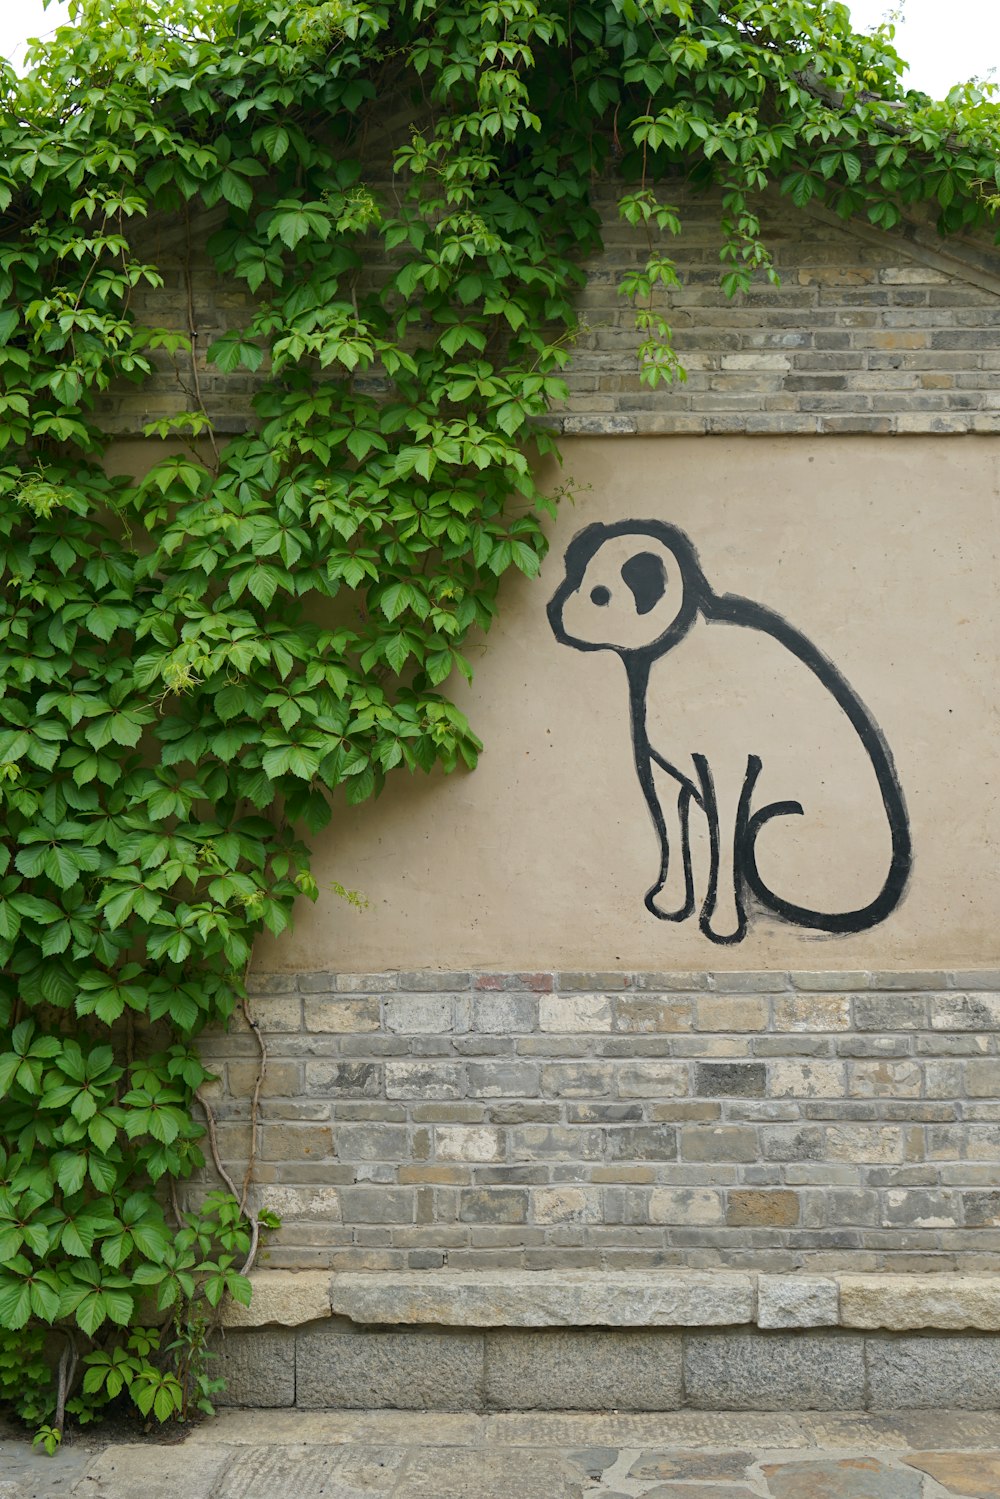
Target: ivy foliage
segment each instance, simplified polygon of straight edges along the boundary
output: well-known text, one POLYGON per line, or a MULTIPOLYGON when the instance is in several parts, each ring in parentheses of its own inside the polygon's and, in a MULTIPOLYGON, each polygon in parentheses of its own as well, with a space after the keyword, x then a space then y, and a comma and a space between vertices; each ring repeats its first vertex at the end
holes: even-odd
POLYGON ((469 633, 489 629, 504 573, 538 571, 545 508, 527 453, 552 447, 539 418, 563 393, 583 258, 601 242, 591 183, 614 175, 624 220, 647 231, 649 256, 621 285, 646 335, 640 368, 648 382, 682 374, 670 349, 672 182, 720 189, 720 278, 733 296, 773 273, 754 204, 766 188, 892 229, 909 206, 933 204, 943 233, 987 225, 999 190, 998 107, 986 87, 957 88, 944 104, 904 92, 890 25, 864 38, 831 0, 75 0, 72 24, 31 54, 28 77, 0 74, 0 1329, 0 1393, 56 1442, 67 1408, 83 1417, 123 1392, 161 1420, 211 1396, 202 1368, 203 1303, 241 1295, 261 1220, 248 1187, 184 1214, 172 1186, 203 1165, 197 1033, 240 1007, 255 932, 282 933, 297 897, 316 895, 303 836, 325 826, 334 800, 365 801, 393 770, 473 767, 481 744, 445 691, 455 672, 469 676, 469 633), (254 306, 244 325, 199 351, 187 284, 166 287, 149 249, 165 225, 184 226, 225 282, 246 288, 254 306), (187 409, 147 429, 162 445, 148 474, 109 478, 101 400, 173 363, 187 409), (253 430, 228 441, 214 434, 201 388, 210 373, 256 379, 253 430), (137 1328, 144 1293, 175 1319, 173 1333, 137 1328), (163 290, 161 327, 137 318, 138 293, 163 290), (66 1338, 57 1376, 41 1357, 45 1328, 66 1338), (11 1348, 31 1355, 15 1378, 11 1348))

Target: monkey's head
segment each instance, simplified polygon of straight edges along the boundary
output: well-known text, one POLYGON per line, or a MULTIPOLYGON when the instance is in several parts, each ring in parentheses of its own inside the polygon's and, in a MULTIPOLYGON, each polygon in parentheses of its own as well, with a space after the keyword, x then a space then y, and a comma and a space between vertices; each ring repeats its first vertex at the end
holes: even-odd
POLYGON ((629 521, 609 525, 592 524, 576 535, 565 552, 566 576, 548 605, 548 620, 558 641, 580 650, 610 649, 624 656, 642 653, 659 656, 684 636, 710 592, 691 542, 683 532, 661 521, 629 521))

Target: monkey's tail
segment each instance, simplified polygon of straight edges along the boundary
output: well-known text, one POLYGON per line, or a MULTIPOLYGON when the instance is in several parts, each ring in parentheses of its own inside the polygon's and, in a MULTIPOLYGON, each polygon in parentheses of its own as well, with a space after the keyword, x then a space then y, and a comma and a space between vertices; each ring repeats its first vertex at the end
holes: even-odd
MULTIPOLYGON (((833 934, 851 934, 867 930, 884 920, 898 905, 905 891, 912 865, 912 846, 905 805, 890 757, 886 751, 883 763, 874 762, 892 839, 892 851, 888 873, 879 894, 865 906, 846 912, 821 912, 802 906, 776 895, 765 883, 758 870, 755 854, 755 842, 761 827, 774 816, 804 813, 801 804, 794 802, 772 803, 760 809, 747 821, 741 855, 741 866, 747 885, 766 907, 792 923, 833 934)), ((752 772, 752 780, 756 780, 762 763, 758 760, 752 772)))

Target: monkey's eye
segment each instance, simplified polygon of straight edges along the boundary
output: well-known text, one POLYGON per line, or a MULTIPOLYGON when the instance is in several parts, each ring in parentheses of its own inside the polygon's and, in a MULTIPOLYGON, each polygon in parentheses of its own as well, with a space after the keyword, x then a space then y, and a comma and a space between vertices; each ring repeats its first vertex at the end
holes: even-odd
POLYGON ((607 587, 600 585, 593 588, 590 595, 591 601, 596 605, 601 607, 609 605, 611 595, 607 587))

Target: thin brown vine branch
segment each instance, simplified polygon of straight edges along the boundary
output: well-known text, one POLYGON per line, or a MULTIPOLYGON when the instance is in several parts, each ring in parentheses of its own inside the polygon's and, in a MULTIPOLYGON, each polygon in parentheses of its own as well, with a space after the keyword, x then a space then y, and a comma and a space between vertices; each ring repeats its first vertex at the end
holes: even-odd
POLYGON ((208 420, 207 431, 215 459, 215 472, 218 473, 221 467, 221 457, 214 431, 203 397, 198 366, 199 353, 198 346, 198 332, 195 319, 191 270, 192 249, 191 244, 190 217, 186 203, 185 205, 186 251, 183 264, 183 272, 186 295, 186 304, 189 336, 191 341, 190 356, 195 398, 202 413, 208 420))
POLYGON ((78 1357, 74 1335, 69 1329, 64 1329, 66 1340, 59 1359, 57 1378, 57 1396, 53 1427, 61 1435, 65 1426, 65 1415, 67 1398, 72 1388, 77 1366, 78 1357))

